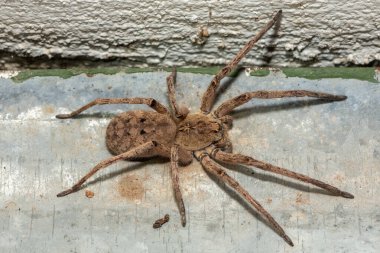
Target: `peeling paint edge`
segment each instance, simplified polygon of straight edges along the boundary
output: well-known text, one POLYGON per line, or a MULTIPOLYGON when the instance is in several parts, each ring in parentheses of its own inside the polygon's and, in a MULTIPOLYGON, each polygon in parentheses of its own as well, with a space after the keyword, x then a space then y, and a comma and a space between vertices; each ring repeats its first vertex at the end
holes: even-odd
POLYGON ((9 79, 14 77, 18 75, 19 73, 19 71, 6 70, 2 70, 1 72, 0 70, 0 78, 2 78, 9 79))
MULTIPOLYGON (((248 72, 249 75, 259 77, 268 75, 272 72, 282 72, 287 77, 297 77, 314 80, 316 79, 331 78, 354 79, 376 83, 380 83, 380 70, 372 67, 323 67, 321 68, 301 67, 299 68, 281 68, 277 69, 267 68, 259 68, 248 72)), ((161 71, 171 72, 171 68, 139 68, 117 67, 107 67, 105 68, 91 68, 87 69, 83 68, 61 69, 41 69, 17 71, 6 71, 11 73, 0 72, 0 78, 10 78, 17 83, 21 83, 31 78, 39 76, 39 77, 54 76, 66 79, 76 75, 85 74, 90 77, 97 74, 101 74, 110 75, 118 73, 139 73, 161 71)), ((191 68, 182 67, 177 69, 178 72, 186 73, 207 74, 211 75, 216 74, 221 67, 207 67, 201 68, 197 67, 191 68)), ((231 76, 236 76, 241 70, 245 70, 248 68, 241 68, 228 75, 231 76)))

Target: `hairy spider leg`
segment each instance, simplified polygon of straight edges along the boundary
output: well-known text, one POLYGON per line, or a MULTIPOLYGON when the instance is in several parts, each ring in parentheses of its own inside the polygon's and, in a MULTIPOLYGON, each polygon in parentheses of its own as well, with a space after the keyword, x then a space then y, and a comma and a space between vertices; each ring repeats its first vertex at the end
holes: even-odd
POLYGON ((265 210, 263 206, 248 193, 237 181, 227 174, 225 170, 218 164, 212 160, 207 152, 203 151, 196 151, 195 155, 202 165, 206 171, 217 177, 232 188, 258 211, 259 213, 269 224, 290 246, 294 246, 293 242, 283 229, 269 213, 265 210))
POLYGON ((344 197, 345 198, 355 198, 352 194, 341 190, 333 186, 305 175, 288 170, 265 162, 260 161, 248 156, 243 155, 224 152, 219 149, 215 149, 209 152, 212 158, 218 161, 233 164, 241 164, 246 165, 253 166, 260 169, 291 178, 311 184, 321 188, 335 195, 344 197))
POLYGON ((332 101, 341 101, 346 99, 348 97, 341 95, 335 95, 326 93, 318 92, 303 90, 294 90, 278 91, 261 91, 247 92, 240 95, 224 102, 213 112, 215 116, 219 118, 224 116, 230 113, 234 109, 239 106, 248 102, 253 98, 264 99, 280 98, 289 97, 312 97, 325 100, 332 101))
POLYGON ((169 113, 168 109, 160 103, 155 99, 151 98, 144 98, 137 97, 133 98, 98 98, 89 103, 74 111, 68 114, 60 114, 56 115, 56 118, 63 119, 72 118, 93 106, 97 105, 112 104, 144 104, 149 106, 153 109, 159 113, 165 114, 169 113))
POLYGON ((232 71, 238 64, 241 60, 252 48, 257 41, 261 39, 264 34, 272 27, 281 16, 282 10, 279 10, 271 20, 242 48, 232 60, 215 75, 207 89, 203 95, 200 108, 203 113, 208 114, 210 111, 215 99, 216 91, 220 84, 220 81, 232 71))
POLYGON ((83 184, 92 176, 98 171, 109 166, 114 163, 120 160, 126 159, 135 158, 152 151, 158 146, 160 145, 155 141, 151 141, 145 143, 126 152, 109 158, 104 160, 99 163, 94 167, 84 176, 76 183, 69 189, 57 194, 57 197, 61 197, 72 193, 78 191, 83 184))
POLYGON ((175 92, 176 74, 176 69, 174 66, 172 72, 167 78, 167 84, 169 101, 172 109, 174 112, 174 114, 175 118, 180 119, 182 119, 186 117, 189 112, 189 109, 186 107, 181 105, 181 106, 177 104, 175 96, 175 92))
POLYGON ((185 208, 179 184, 178 167, 178 151, 179 153, 178 145, 173 145, 171 148, 171 155, 170 162, 171 174, 172 184, 174 189, 174 193, 175 199, 177 203, 181 217, 181 223, 183 227, 186 225, 186 219, 185 208))

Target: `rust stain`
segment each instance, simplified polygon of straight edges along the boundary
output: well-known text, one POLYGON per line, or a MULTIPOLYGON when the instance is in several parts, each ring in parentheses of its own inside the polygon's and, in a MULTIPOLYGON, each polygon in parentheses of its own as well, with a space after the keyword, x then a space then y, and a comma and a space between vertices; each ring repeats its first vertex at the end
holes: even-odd
POLYGON ((266 202, 267 204, 271 204, 272 202, 272 198, 267 198, 266 202))
POLYGON ((93 198, 94 196, 94 192, 90 191, 91 190, 86 190, 85 192, 85 196, 88 198, 93 198))
POLYGON ((338 174, 334 176, 334 180, 335 180, 341 183, 343 182, 345 178, 344 175, 340 174, 338 174))
POLYGON ((51 106, 46 106, 42 107, 42 112, 45 114, 50 114, 54 113, 55 109, 51 106))
POLYGON ((123 197, 133 201, 141 200, 143 198, 144 192, 144 187, 142 181, 144 180, 134 175, 126 175, 119 180, 118 189, 119 194, 123 197))
POLYGON ((4 209, 14 210, 18 209, 16 208, 18 207, 16 202, 12 201, 7 201, 4 206, 4 209))

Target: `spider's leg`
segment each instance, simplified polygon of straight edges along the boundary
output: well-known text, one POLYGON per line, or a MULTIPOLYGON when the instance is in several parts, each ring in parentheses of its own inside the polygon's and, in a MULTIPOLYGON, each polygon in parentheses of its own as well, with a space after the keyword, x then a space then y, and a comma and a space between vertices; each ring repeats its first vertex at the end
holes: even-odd
POLYGON ((272 227, 290 246, 294 246, 292 241, 282 228, 275 220, 263 207, 260 203, 256 200, 242 187, 240 185, 237 181, 227 174, 224 169, 210 158, 209 154, 204 151, 196 151, 195 155, 205 169, 207 171, 215 176, 221 180, 232 188, 238 193, 259 212, 259 213, 272 227))
POLYGON ((144 104, 149 106, 155 110, 159 113, 165 114, 169 113, 168 109, 156 100, 152 98, 144 98, 137 97, 133 98, 98 98, 76 110, 68 114, 62 114, 56 115, 57 118, 62 119, 70 118, 75 116, 95 105, 114 104, 144 104))
POLYGON ((120 160, 132 158, 136 158, 142 155, 152 151, 156 146, 161 145, 154 141, 150 141, 132 149, 126 152, 112 157, 104 160, 99 163, 94 167, 84 176, 75 184, 69 189, 57 194, 57 197, 61 197, 72 193, 80 189, 81 185, 82 185, 92 176, 98 171, 101 169, 105 168, 114 163, 120 160))
POLYGON ((172 108, 174 112, 175 117, 179 119, 181 118, 185 118, 189 112, 188 108, 187 108, 184 106, 179 106, 176 101, 175 94, 175 86, 174 88, 176 81, 176 69, 174 66, 172 72, 167 78, 167 83, 169 100, 172 108))
POLYGON ((223 68, 216 74, 208 87, 206 91, 203 95, 201 104, 201 108, 200 108, 202 112, 208 114, 214 102, 216 94, 216 91, 219 85, 221 80, 231 72, 238 64, 242 59, 252 48, 257 41, 261 39, 261 38, 275 23, 279 18, 281 16, 282 10, 279 10, 275 15, 252 39, 248 41, 248 42, 227 65, 223 68))
POLYGON ((216 148, 210 155, 216 160, 232 164, 242 164, 256 167, 263 170, 278 174, 312 184, 325 190, 335 195, 341 196, 347 198, 355 198, 352 194, 342 191, 335 187, 321 181, 317 180, 305 175, 298 173, 267 163, 257 160, 251 157, 239 154, 226 153, 216 148))
POLYGON ((177 145, 173 145, 171 148, 171 159, 170 157, 171 165, 170 163, 171 171, 171 175, 175 198, 180 212, 182 226, 186 226, 186 219, 185 208, 181 192, 180 190, 178 172, 178 156, 179 150, 177 145))
POLYGON ((224 116, 228 114, 235 108, 241 105, 246 103, 254 98, 263 99, 267 99, 289 97, 312 97, 325 100, 332 101, 339 101, 344 100, 348 97, 341 95, 335 95, 326 93, 318 92, 303 90, 293 90, 279 91, 276 90, 272 91, 263 91, 247 92, 240 95, 224 102, 214 111, 215 116, 220 117, 224 116))

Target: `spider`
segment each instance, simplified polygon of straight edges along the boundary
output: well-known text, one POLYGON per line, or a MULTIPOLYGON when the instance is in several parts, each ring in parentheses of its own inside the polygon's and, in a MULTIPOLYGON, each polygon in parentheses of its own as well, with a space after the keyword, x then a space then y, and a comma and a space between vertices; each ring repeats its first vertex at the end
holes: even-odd
POLYGON ((111 120, 106 130, 106 146, 114 156, 100 162, 68 190, 61 192, 56 196, 61 197, 80 190, 83 184, 98 171, 120 160, 130 160, 160 156, 170 159, 170 166, 172 183, 174 190, 174 196, 178 206, 182 225, 186 225, 185 208, 179 184, 178 169, 179 165, 185 166, 191 163, 194 157, 199 161, 205 170, 233 189, 255 209, 273 229, 279 235, 290 245, 295 245, 283 229, 261 204, 255 199, 233 178, 224 169, 218 162, 247 165, 308 183, 324 189, 334 195, 346 198, 354 198, 354 196, 331 185, 298 173, 240 154, 232 153, 232 144, 228 135, 228 130, 232 128, 233 118, 229 115, 235 108, 248 102, 252 99, 267 99, 289 97, 310 97, 330 101, 337 101, 346 100, 346 96, 303 90, 267 91, 263 90, 244 93, 224 102, 214 110, 211 111, 220 81, 234 69, 243 57, 250 51, 253 46, 280 18, 282 11, 280 10, 272 18, 237 54, 230 62, 216 74, 202 97, 200 112, 190 113, 186 107, 178 105, 175 97, 176 69, 167 77, 168 95, 172 113, 163 105, 153 98, 99 98, 68 114, 60 114, 55 117, 61 119, 72 118, 93 106, 107 104, 144 104, 151 107, 154 111, 133 110, 121 113, 111 120))

